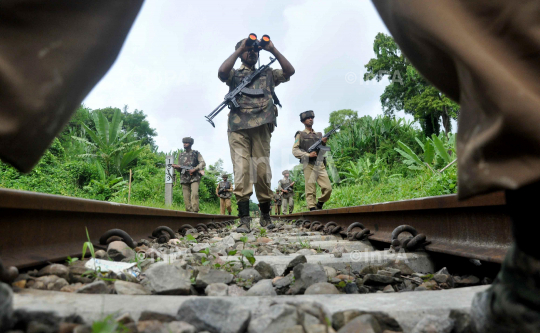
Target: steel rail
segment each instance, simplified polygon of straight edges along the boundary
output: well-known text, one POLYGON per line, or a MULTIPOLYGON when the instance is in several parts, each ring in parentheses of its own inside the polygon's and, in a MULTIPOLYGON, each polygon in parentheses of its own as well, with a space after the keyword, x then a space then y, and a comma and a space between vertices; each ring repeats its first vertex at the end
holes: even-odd
POLYGON ((303 219, 325 223, 332 221, 346 229, 352 222, 360 222, 374 234, 368 239, 387 243, 391 243, 392 230, 401 225, 411 225, 420 233, 425 234, 430 243, 425 250, 498 263, 502 263, 506 252, 512 241, 510 219, 506 212, 504 191, 480 196, 458 202, 457 195, 448 195, 367 205, 289 214, 280 216, 281 218, 296 219, 303 219))
POLYGON ((23 191, 0 189, 0 256, 5 266, 14 266, 22 268, 38 265, 43 263, 62 260, 68 256, 76 256, 81 254, 83 244, 87 239, 85 228, 87 228, 93 244, 99 244, 99 237, 107 231, 116 228, 124 230, 135 240, 151 235, 152 231, 159 226, 167 226, 175 230, 185 224, 195 225, 200 223, 221 222, 236 218, 228 215, 220 215, 202 214, 130 205, 45 194, 23 191))

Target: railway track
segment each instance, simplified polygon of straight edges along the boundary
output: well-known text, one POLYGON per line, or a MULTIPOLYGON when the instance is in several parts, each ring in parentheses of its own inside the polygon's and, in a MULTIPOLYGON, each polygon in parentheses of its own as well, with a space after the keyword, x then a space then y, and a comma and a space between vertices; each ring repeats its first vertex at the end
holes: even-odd
MULTIPOLYGON (((81 255, 81 243, 86 242, 86 227, 93 242, 99 245, 99 237, 112 228, 122 229, 135 239, 146 237, 156 228, 162 225, 177 229, 186 224, 195 225, 231 221, 231 216, 200 214, 128 205, 20 191, 0 189, 0 256, 6 266, 16 266, 20 268, 35 266, 48 262, 62 260, 69 256, 81 255)), ((492 262, 501 263, 511 242, 511 223, 505 211, 504 193, 499 192, 459 202, 454 195, 435 197, 300 213, 279 216, 284 219, 300 219, 324 223, 333 222, 341 228, 337 233, 345 233, 352 223, 359 222, 371 232, 367 239, 391 244, 393 231, 400 225, 409 225, 426 236, 428 243, 425 250, 492 262)))
POLYGON ((81 255, 82 245, 87 239, 86 227, 93 243, 98 245, 100 237, 109 230, 115 228, 122 229, 135 239, 145 238, 156 228, 160 226, 168 226, 176 229, 185 224, 206 224, 212 222, 223 222, 232 220, 230 215, 217 215, 201 214, 121 204, 23 191, 0 189, 0 257, 6 266, 15 266, 19 268, 33 267, 49 262, 62 261, 68 256, 72 257, 81 255))
POLYGON ((176 331, 164 319, 192 324, 193 331, 268 332, 329 332, 353 332, 343 329, 354 324, 355 317, 367 313, 384 328, 393 332, 412 332, 429 313, 431 320, 447 321, 460 326, 474 293, 484 289, 494 276, 511 241, 510 222, 505 212, 504 194, 499 193, 459 202, 454 195, 276 216, 277 229, 271 230, 260 229, 255 219, 250 235, 237 234, 230 216, 197 214, 0 189, 0 258, 6 266, 17 266, 22 273, 14 282, 13 306, 20 311, 55 311, 60 319, 76 312, 88 323, 102 319, 105 314, 128 315, 128 326, 143 333, 151 321, 162 328, 153 330, 176 331), (85 275, 89 259, 63 264, 49 264, 80 255, 82 245, 86 240, 86 227, 97 250, 95 257, 133 263, 130 271, 114 272, 94 268, 94 275, 85 275), (332 327, 326 327, 325 317, 332 321, 332 327), (381 311, 392 320, 380 317, 381 311), (120 229, 127 234, 110 229, 120 229))

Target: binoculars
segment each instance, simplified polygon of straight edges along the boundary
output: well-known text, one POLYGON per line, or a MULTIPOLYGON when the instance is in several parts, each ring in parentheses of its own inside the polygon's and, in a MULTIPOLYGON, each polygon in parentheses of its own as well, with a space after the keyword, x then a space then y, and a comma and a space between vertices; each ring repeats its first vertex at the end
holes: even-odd
POLYGON ((270 37, 267 35, 263 35, 260 41, 257 40, 257 35, 253 33, 251 33, 248 37, 246 41, 246 46, 255 48, 256 49, 265 47, 270 41, 270 37))

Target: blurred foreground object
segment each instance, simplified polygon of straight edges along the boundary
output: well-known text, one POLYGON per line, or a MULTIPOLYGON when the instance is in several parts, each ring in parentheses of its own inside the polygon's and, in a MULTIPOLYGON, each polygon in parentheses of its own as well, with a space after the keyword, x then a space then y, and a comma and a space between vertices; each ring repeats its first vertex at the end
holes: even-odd
POLYGON ((39 160, 54 138, 63 128, 75 110, 91 90, 106 73, 115 60, 142 5, 143 0, 117 1, 96 0, 92 1, 64 0, 2 0, 0 4, 0 158, 24 172, 29 172, 39 160))

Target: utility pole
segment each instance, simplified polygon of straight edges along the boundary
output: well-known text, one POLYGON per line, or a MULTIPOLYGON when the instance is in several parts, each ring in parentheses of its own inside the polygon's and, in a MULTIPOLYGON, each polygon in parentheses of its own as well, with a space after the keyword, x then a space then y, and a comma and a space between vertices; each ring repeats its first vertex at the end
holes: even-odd
POLYGON ((173 192, 173 182, 174 168, 172 167, 173 161, 173 156, 169 155, 170 156, 166 156, 165 183, 165 206, 171 206, 172 204, 173 192))

